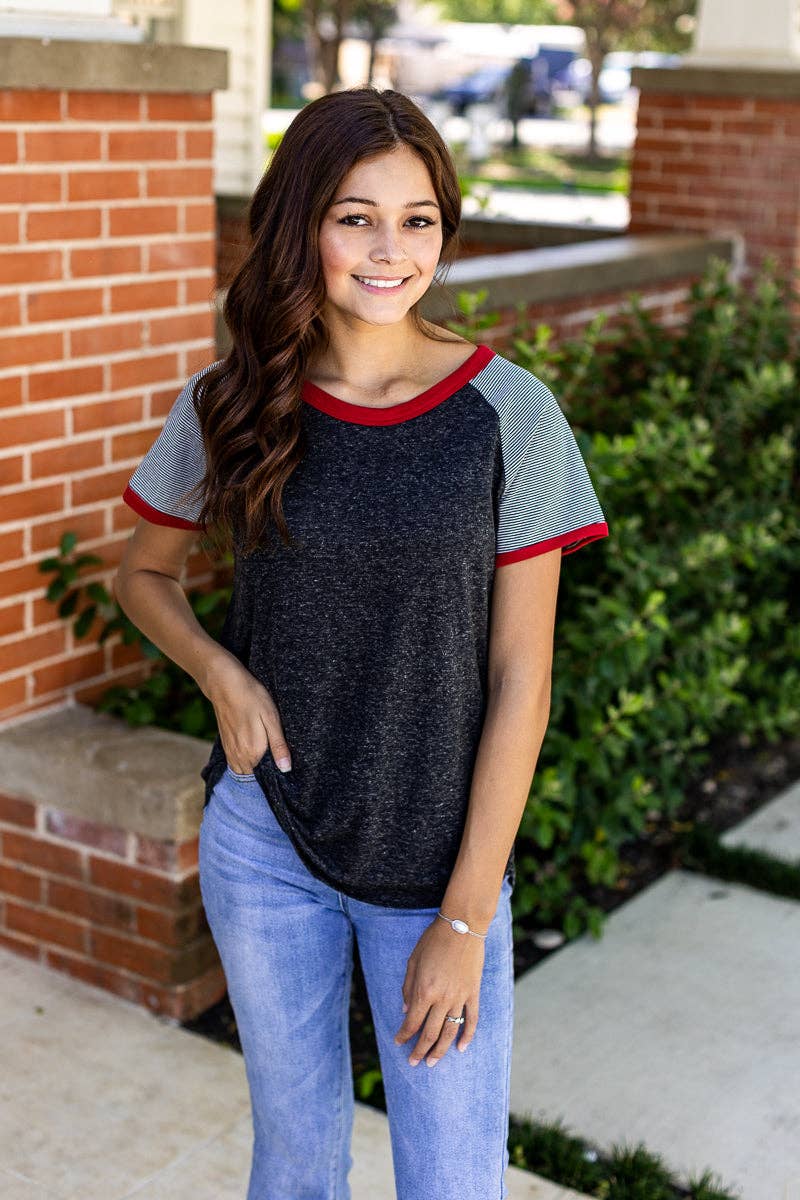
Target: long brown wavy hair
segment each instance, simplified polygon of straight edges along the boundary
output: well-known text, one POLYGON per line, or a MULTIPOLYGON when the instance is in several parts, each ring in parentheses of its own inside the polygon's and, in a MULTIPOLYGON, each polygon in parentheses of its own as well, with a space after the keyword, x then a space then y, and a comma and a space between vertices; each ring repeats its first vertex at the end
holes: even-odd
MULTIPOLYGON (((292 538, 280 503, 284 486, 305 452, 301 390, 307 367, 317 351, 327 349, 329 334, 322 317, 325 289, 318 247, 320 225, 345 175, 362 159, 392 150, 405 142, 426 164, 441 211, 442 251, 432 283, 442 288, 443 276, 456 256, 462 199, 456 167, 447 146, 430 120, 411 99, 396 90, 358 87, 327 94, 307 104, 292 120, 251 198, 248 209, 250 246, 228 289, 222 312, 233 342, 226 357, 215 362, 195 382, 192 397, 206 452, 206 475, 191 491, 203 496, 198 519, 210 544, 226 551, 235 544, 244 555, 257 548, 265 531, 274 525, 286 545, 292 538)), ((408 311, 416 330, 435 341, 459 340, 439 337, 418 312, 419 300, 408 311)))

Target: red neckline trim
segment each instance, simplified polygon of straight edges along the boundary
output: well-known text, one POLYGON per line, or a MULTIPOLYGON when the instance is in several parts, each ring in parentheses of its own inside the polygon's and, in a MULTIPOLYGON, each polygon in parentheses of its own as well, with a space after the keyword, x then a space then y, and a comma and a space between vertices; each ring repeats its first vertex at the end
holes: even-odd
POLYGON ((487 344, 479 344, 469 358, 451 373, 421 393, 405 401, 381 408, 344 401, 306 379, 303 383, 301 393, 303 399, 314 407, 332 416, 348 422, 369 425, 388 425, 402 422, 429 410, 446 399, 477 374, 495 356, 495 351, 487 344))

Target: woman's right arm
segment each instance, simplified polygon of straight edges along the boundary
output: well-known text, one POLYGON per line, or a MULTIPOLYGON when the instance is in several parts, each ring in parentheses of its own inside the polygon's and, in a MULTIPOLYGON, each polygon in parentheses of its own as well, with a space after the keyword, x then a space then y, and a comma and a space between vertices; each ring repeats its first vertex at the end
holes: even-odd
POLYGON ((213 706, 228 764, 238 773, 247 773, 269 748, 276 761, 290 755, 276 706, 269 692, 250 673, 239 660, 209 635, 197 620, 180 581, 187 557, 197 538, 197 531, 156 524, 139 518, 113 581, 113 590, 120 606, 136 627, 168 657, 192 677, 213 706))

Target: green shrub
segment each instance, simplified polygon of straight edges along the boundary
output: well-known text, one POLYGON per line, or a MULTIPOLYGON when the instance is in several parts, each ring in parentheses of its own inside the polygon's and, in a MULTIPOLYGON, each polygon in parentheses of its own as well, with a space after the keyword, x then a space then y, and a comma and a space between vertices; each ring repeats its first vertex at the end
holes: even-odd
POLYGON ((729 1190, 718 1176, 709 1170, 689 1175, 684 1187, 672 1175, 660 1155, 649 1152, 642 1143, 615 1142, 605 1153, 586 1140, 571 1133, 560 1118, 547 1122, 511 1115, 508 1144, 511 1165, 534 1172, 576 1192, 604 1200, 741 1200, 737 1189, 729 1190))
POLYGON ((621 327, 610 331, 601 318, 579 339, 551 349, 549 329, 517 330, 511 355, 553 386, 577 435, 609 522, 610 537, 564 561, 555 646, 552 714, 518 841, 519 881, 514 898, 516 915, 534 911, 543 922, 560 918, 568 935, 599 928, 603 915, 575 894, 579 882, 614 885, 619 875, 619 847, 647 829, 648 813, 672 814, 683 799, 687 781, 705 760, 710 737, 734 732, 772 741, 797 728, 800 714, 800 633, 788 607, 797 593, 800 553, 797 495, 797 343, 789 315, 787 288, 767 262, 750 289, 730 281, 725 265, 717 261, 692 292, 687 326, 669 333, 653 322, 633 297, 621 327))
MULTIPOLYGON (((192 677, 170 659, 133 624, 100 580, 83 581, 80 574, 88 567, 103 567, 103 559, 91 554, 74 554, 78 536, 69 530, 62 535, 57 554, 39 561, 39 571, 54 574, 45 592, 46 598, 57 605, 58 615, 72 621, 73 634, 78 641, 92 634, 100 645, 117 632, 123 645, 138 645, 143 657, 152 661, 153 669, 146 679, 134 685, 115 684, 105 691, 96 705, 97 709, 123 718, 131 725, 153 725, 212 740, 216 733, 216 720, 213 708, 192 677)), ((219 640, 231 591, 230 586, 209 590, 190 589, 186 596, 195 616, 210 635, 219 640)))

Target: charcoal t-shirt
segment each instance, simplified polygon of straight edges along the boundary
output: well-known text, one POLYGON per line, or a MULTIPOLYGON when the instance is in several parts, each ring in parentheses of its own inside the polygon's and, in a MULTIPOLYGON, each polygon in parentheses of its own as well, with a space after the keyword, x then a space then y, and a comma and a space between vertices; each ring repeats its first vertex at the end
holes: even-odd
MULTIPOLYGON (((233 588, 220 641, 269 690, 277 705, 291 753, 292 769, 283 775, 267 752, 252 769, 279 822, 312 875, 355 899, 387 906, 432 907, 441 904, 463 835, 473 768, 486 708, 489 617, 494 571, 508 563, 558 547, 566 554, 608 533, 608 527, 571 429, 552 392, 532 373, 481 343, 466 362, 439 383, 405 402, 382 408, 345 402, 306 380, 301 391, 308 450, 283 489, 283 508, 295 545, 272 538, 248 557, 235 553, 233 588)), ((130 479, 122 497, 138 514, 153 522, 198 529, 199 504, 189 505, 182 497, 205 473, 204 451, 189 388, 208 367, 191 376, 175 401, 160 434, 130 479)), ((203 770, 206 804, 228 764, 218 735, 203 770)), ((515 883, 514 848, 503 872, 515 883)))

